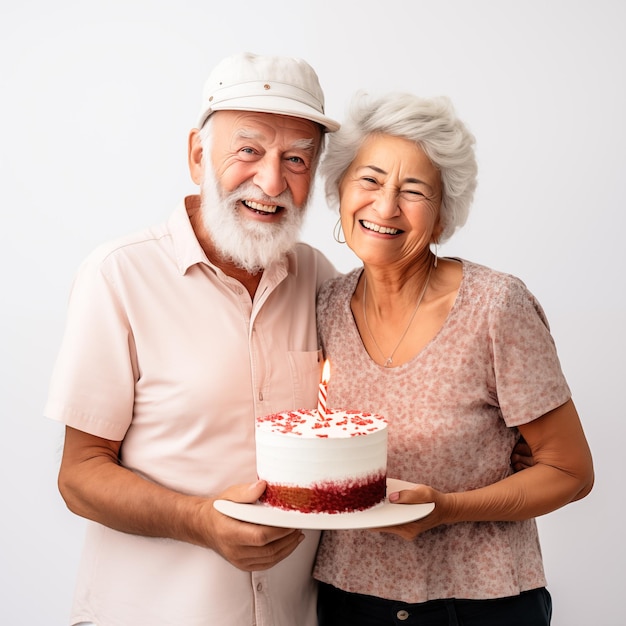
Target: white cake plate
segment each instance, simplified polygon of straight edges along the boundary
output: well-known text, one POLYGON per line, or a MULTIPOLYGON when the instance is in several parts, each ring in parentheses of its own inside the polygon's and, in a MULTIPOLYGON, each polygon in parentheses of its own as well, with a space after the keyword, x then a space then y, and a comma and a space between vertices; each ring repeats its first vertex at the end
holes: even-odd
MULTIPOLYGON (((392 526, 418 520, 428 515, 435 507, 434 503, 412 504, 391 504, 386 497, 385 501, 367 510, 347 513, 305 513, 285 510, 259 503, 250 504, 238 503, 226 500, 215 500, 214 507, 222 513, 237 520, 275 527, 322 530, 347 529, 362 529, 392 526)), ((413 488, 414 483, 387 478, 387 493, 413 488)))

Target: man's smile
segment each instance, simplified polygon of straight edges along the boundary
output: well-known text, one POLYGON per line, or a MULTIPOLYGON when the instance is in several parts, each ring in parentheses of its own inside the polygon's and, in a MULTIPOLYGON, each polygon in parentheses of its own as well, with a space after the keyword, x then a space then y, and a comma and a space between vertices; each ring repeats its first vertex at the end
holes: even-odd
POLYGON ((241 200, 242 204, 247 208, 261 214, 273 214, 279 211, 283 210, 283 207, 276 205, 271 205, 265 204, 250 200, 241 200))

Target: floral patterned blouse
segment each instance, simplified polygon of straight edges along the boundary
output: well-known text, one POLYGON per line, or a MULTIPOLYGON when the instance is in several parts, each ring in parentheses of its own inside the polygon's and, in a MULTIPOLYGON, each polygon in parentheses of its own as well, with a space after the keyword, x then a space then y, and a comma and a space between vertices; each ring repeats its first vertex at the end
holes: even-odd
MULTIPOLYGON (((318 295, 318 325, 323 349, 333 365, 327 404, 334 408, 351 408, 383 414, 389 420, 388 477, 425 484, 445 492, 471 490, 494 483, 512 473, 509 456, 519 436, 516 426, 531 421, 566 402, 570 396, 544 312, 538 302, 518 278, 463 260, 463 276, 456 300, 442 328, 417 356, 397 368, 384 368, 373 361, 364 348, 349 306, 362 268, 327 282, 318 295)), ((484 599, 509 596, 546 585, 535 519, 521 522, 467 522, 435 527, 410 542, 394 535, 363 530, 324 531, 314 572, 316 578, 344 590, 413 603, 442 598, 484 599)))

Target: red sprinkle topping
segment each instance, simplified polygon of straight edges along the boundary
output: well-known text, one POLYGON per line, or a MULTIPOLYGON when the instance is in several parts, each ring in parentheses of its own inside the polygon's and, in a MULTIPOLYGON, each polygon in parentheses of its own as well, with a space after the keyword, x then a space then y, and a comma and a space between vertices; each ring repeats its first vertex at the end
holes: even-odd
POLYGON ((388 421, 380 416, 374 417, 371 413, 352 410, 343 411, 336 409, 328 411, 326 418, 320 418, 316 411, 302 409, 295 411, 290 411, 262 416, 257 418, 257 423, 270 422, 273 426, 272 431, 280 434, 303 435, 303 425, 309 424, 311 429, 318 430, 325 427, 329 428, 334 423, 347 431, 350 424, 356 429, 352 436, 363 434, 356 431, 361 427, 369 427, 367 432, 373 432, 377 430, 376 421, 388 421), (315 422, 310 424, 310 417, 315 415, 315 422), (340 416, 335 423, 335 415, 340 416))

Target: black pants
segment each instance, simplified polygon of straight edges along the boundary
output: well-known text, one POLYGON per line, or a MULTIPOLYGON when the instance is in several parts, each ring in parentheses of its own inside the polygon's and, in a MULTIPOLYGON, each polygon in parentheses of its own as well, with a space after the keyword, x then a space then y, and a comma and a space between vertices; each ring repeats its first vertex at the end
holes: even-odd
POLYGON ((552 604, 549 592, 544 587, 522 593, 516 596, 487 600, 462 600, 452 599, 436 600, 415 604, 410 604, 358 594, 345 592, 327 584, 319 583, 318 612, 319 626, 534 626, 549 626, 552 612, 552 604))

